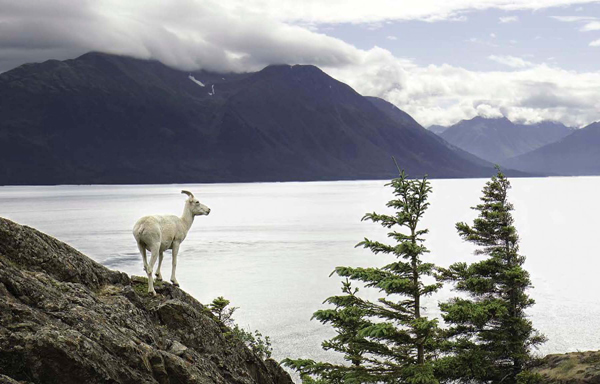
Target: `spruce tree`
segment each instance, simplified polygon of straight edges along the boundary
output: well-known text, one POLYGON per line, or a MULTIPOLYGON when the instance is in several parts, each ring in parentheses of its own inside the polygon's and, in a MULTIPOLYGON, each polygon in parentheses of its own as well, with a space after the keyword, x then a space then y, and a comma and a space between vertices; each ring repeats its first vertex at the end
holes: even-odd
POLYGON ((284 359, 283 364, 294 369, 299 372, 304 383, 357 383, 368 382, 368 374, 363 366, 365 347, 369 342, 359 335, 360 330, 367 324, 365 319, 366 313, 364 302, 357 296, 358 288, 353 288, 350 281, 346 279, 342 284, 342 295, 333 296, 326 299, 324 303, 331 304, 333 308, 319 310, 314 313, 312 319, 316 319, 322 323, 331 325, 336 330, 336 336, 322 343, 322 349, 335 351, 342 354, 344 358, 349 364, 336 364, 319 362, 309 359, 284 359))
POLYGON ((212 301, 208 306, 210 310, 216 317, 218 321, 229 327, 233 326, 234 322, 233 319, 233 315, 238 308, 239 307, 230 307, 230 301, 226 299, 222 296, 219 296, 212 301))
MULTIPOLYGON (((436 268, 433 264, 423 262, 422 257, 428 252, 423 237, 428 231, 419 227, 420 222, 429 205, 427 198, 432 189, 427 179, 417 180, 408 179, 404 172, 400 170, 400 176, 387 185, 393 186, 395 198, 386 205, 396 211, 390 215, 371 213, 365 215, 362 219, 378 223, 390 231, 387 235, 394 240, 394 245, 366 239, 357 245, 369 249, 375 254, 381 253, 394 255, 396 260, 382 267, 363 268, 341 267, 335 268, 335 273, 352 281, 358 281, 366 287, 376 288, 386 295, 377 302, 372 302, 347 294, 343 302, 335 300, 329 302, 346 307, 357 308, 356 317, 352 322, 352 327, 344 328, 346 319, 335 318, 334 327, 348 331, 347 338, 338 339, 346 349, 336 348, 345 352, 351 347, 356 349, 344 357, 352 363, 343 367, 309 362, 303 366, 301 361, 295 359, 293 367, 306 374, 314 373, 318 383, 396 383, 433 384, 438 382, 434 376, 432 363, 438 349, 437 320, 423 316, 421 299, 439 289, 441 284, 434 281, 430 284, 424 283, 424 277, 433 276, 436 268), (325 376, 318 371, 309 369, 319 367, 330 368, 325 376)), ((329 343, 323 346, 337 345, 329 343)))
POLYGON ((457 223, 456 228, 461 238, 478 246, 474 254, 484 256, 484 260, 467 265, 464 261, 456 263, 440 273, 442 280, 454 282, 456 290, 465 294, 440 305, 443 318, 449 327, 446 331, 445 357, 438 362, 438 372, 449 381, 465 383, 500 383, 513 384, 519 382, 519 378, 531 380, 531 376, 525 372, 525 368, 532 358, 530 349, 546 340, 533 328, 524 311, 535 303, 525 291, 532 286, 528 272, 522 267, 526 257, 519 254, 519 239, 512 217, 513 206, 506 197, 511 184, 498 168, 498 173, 484 186, 480 204, 472 208, 479 213, 472 226, 463 222, 457 223))

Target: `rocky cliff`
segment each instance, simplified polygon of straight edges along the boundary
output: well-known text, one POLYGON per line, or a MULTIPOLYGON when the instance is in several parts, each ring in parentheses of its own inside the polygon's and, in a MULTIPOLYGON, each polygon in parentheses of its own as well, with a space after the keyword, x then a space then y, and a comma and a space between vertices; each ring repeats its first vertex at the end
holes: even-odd
POLYGON ((158 285, 156 298, 145 294, 146 284, 145 279, 129 277, 125 274, 105 268, 71 247, 34 229, 0 218, 0 383, 137 383, 189 383, 292 384, 289 376, 273 359, 264 361, 241 343, 226 336, 227 328, 218 322, 204 306, 183 291, 167 283, 158 285))
POLYGON ((562 354, 554 354, 546 356, 539 362, 539 366, 533 370, 542 375, 545 384, 600 384, 600 351, 588 351, 586 352, 578 352, 562 354))

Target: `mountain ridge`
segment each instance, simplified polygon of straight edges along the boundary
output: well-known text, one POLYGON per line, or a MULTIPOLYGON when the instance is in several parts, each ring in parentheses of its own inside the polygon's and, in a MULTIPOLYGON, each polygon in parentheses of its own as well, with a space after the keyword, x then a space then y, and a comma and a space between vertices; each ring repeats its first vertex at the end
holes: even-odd
POLYGON ((487 118, 480 116, 467 120, 463 120, 449 127, 439 134, 443 138, 452 144, 485 160, 495 163, 501 163, 505 160, 531 151, 561 139, 571 134, 573 130, 559 122, 545 121, 535 124, 528 125, 522 124, 515 124, 505 117, 495 118, 487 118))
MULTIPOLYGON (((492 168, 495 165, 455 146, 446 141, 432 131, 427 129, 423 130, 419 123, 407 113, 401 110, 390 102, 380 98, 367 96, 365 97, 391 118, 397 122, 405 124, 422 133, 428 135, 429 138, 434 140, 451 150, 456 155, 470 162, 486 167, 492 168)), ((514 176, 522 176, 522 174, 516 174, 514 171, 510 170, 507 172, 514 176)))
POLYGON ((522 155, 505 160, 502 165, 508 166, 528 172, 540 172, 551 175, 572 176, 581 176, 600 175, 600 122, 596 122, 577 130, 571 134, 556 142, 547 145, 522 155))
POLYGON ((186 72, 170 68, 157 61, 149 61, 99 53, 88 53, 75 59, 24 65, 0 75, 0 184, 135 184, 158 183, 334 180, 357 179, 388 179, 396 174, 392 156, 413 176, 428 174, 432 177, 487 177, 494 172, 487 164, 471 160, 431 135, 413 120, 397 121, 347 85, 332 78, 315 66, 293 65, 273 65, 254 73, 221 74, 204 71, 186 72))

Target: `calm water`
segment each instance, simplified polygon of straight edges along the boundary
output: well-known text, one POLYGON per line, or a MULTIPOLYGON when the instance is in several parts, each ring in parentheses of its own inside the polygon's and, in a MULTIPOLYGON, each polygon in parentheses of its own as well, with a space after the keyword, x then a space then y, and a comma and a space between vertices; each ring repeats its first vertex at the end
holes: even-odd
MULTIPOLYGON (((275 358, 280 359, 287 356, 326 359, 331 355, 320 350, 320 342, 331 334, 331 329, 309 319, 327 296, 339 292, 339 280, 327 275, 338 265, 383 265, 388 259, 353 246, 365 236, 384 240, 386 233, 374 224, 359 221, 367 211, 383 212, 391 194, 384 181, 357 181, 351 182, 278 183, 194 185, 122 186, 0 187, 0 215, 46 232, 72 245, 106 266, 132 274, 143 275, 142 263, 130 230, 138 218, 146 214, 181 213, 185 197, 179 193, 182 188, 193 191, 212 211, 210 216, 197 218, 180 252, 177 276, 183 288, 205 304, 222 294, 240 308, 236 314, 237 322, 250 329, 258 329, 272 338, 275 358)), ((527 256, 526 268, 530 271, 535 288, 530 292, 538 303, 529 311, 536 327, 550 338, 540 350, 540 354, 581 350, 600 349, 600 280, 599 224, 600 210, 600 177, 573 178, 514 179, 511 199, 515 206, 516 225, 521 237, 521 253, 527 256)), ((468 208, 476 204, 485 179, 434 180, 430 208, 423 224, 430 229, 427 242, 432 262, 446 266, 457 260, 474 260, 472 247, 459 239, 454 229, 455 221, 471 221, 476 214, 468 208)), ((438 302, 452 296, 453 292, 448 287, 425 302, 429 314, 436 315, 438 302)), ((163 276, 170 277, 170 257, 168 253, 163 266, 163 276)))

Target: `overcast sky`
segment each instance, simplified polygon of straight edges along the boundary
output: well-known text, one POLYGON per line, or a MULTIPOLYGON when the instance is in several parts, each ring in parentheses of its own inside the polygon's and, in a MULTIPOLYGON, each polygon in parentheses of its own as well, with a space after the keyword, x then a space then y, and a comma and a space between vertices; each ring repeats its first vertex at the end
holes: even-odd
POLYGON ((476 116, 505 116, 514 121, 533 123, 543 120, 556 120, 578 127, 600 120, 600 1, 550 0, 253 0, 0 0, 0 72, 9 70, 23 63, 72 58, 92 50, 157 59, 168 65, 186 70, 247 71, 258 70, 269 64, 315 64, 336 78, 349 84, 362 94, 383 97, 416 118, 422 125, 440 124, 447 125, 476 116))

